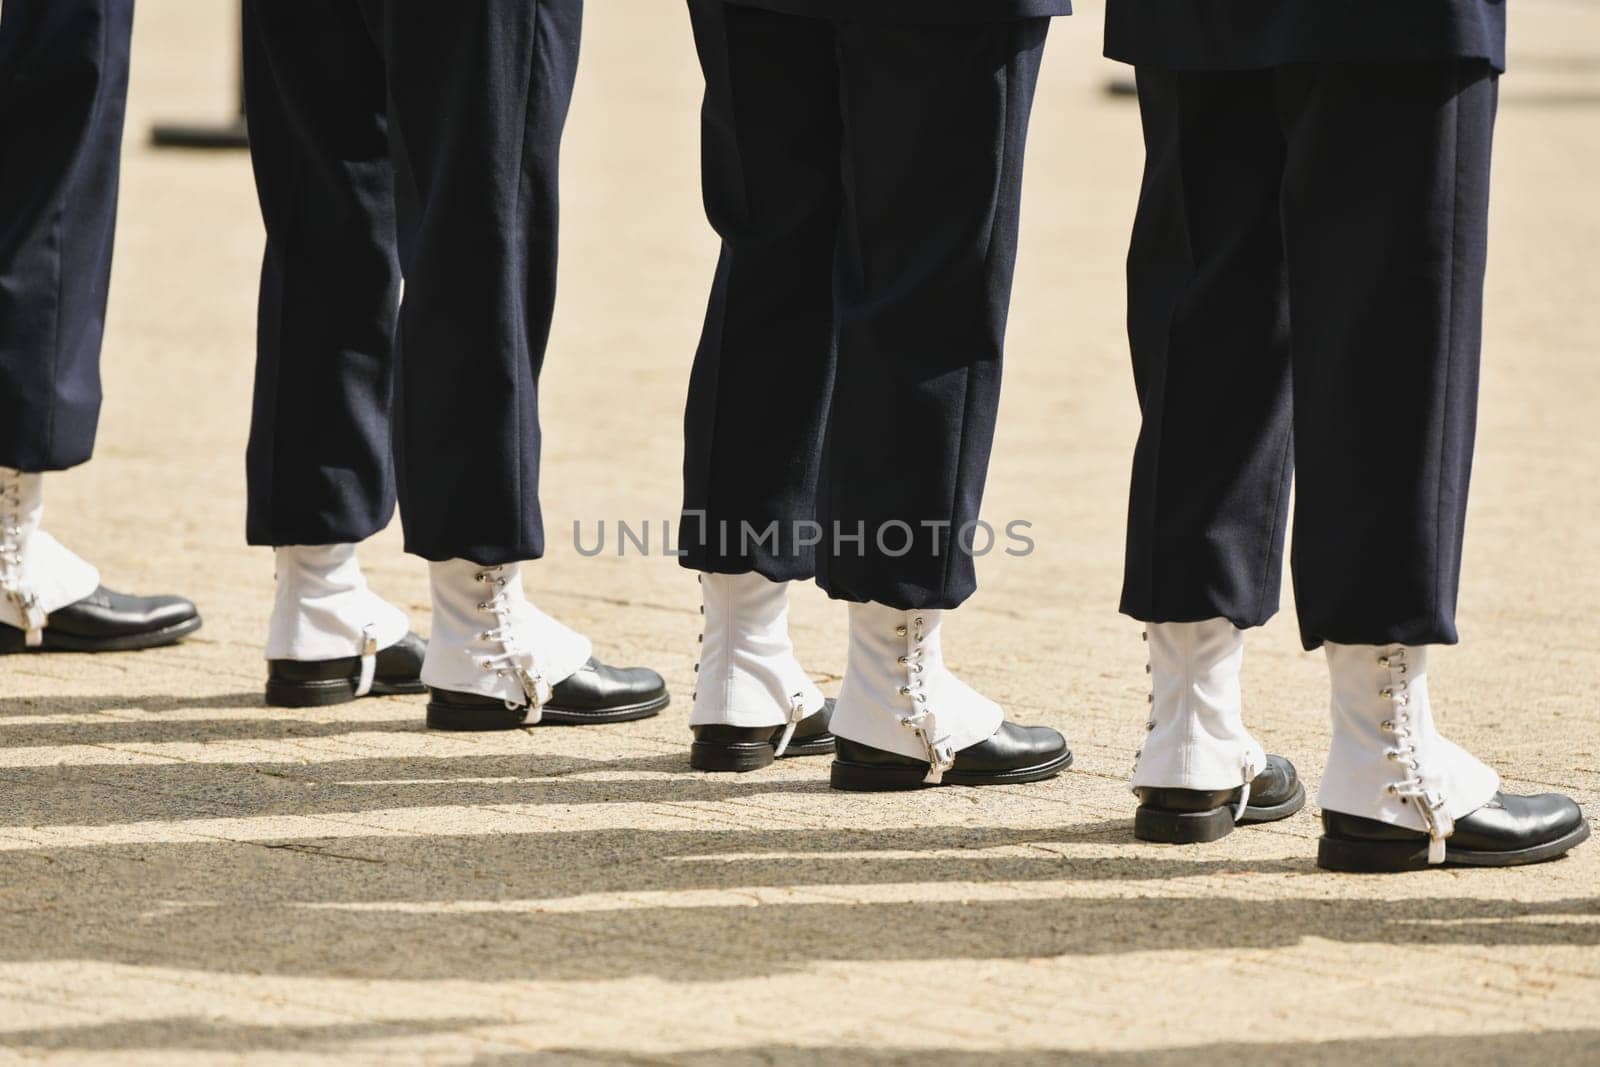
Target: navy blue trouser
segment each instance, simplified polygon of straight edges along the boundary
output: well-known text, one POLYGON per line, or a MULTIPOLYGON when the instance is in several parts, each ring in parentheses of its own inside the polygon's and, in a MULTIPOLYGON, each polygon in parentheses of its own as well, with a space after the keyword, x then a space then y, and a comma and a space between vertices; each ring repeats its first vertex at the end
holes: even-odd
POLYGON ((972 544, 993 440, 1017 235, 1024 145, 1048 18, 953 25, 915 25, 791 15, 710 0, 689 2, 706 88, 702 119, 705 209, 723 244, 686 403, 683 564, 717 573, 758 572, 776 581, 812 577, 833 597, 905 607, 956 607, 975 590, 972 544))
POLYGON ((244 0, 246 100, 257 186, 268 237, 261 280, 255 401, 247 461, 249 478, 248 541, 257 545, 358 542, 388 523, 398 496, 408 551, 430 559, 465 558, 486 564, 538 558, 545 547, 539 503, 538 381, 550 325, 556 280, 558 153, 576 68, 583 0, 522 0, 413 4, 381 0, 244 0))
POLYGON ((1128 262, 1129 332, 1143 422, 1134 458, 1122 611, 1145 621, 1190 621, 1225 616, 1242 628, 1263 624, 1277 609, 1291 477, 1295 483, 1293 581, 1304 645, 1455 642, 1455 611, 1476 415, 1490 164, 1498 81, 1482 60, 1424 64, 1307 64, 1240 72, 1137 70, 1148 160, 1128 262))
POLYGON ((121 144, 134 0, 5 0, 0 17, 0 466, 34 472, 66 469, 86 461, 93 452, 101 400, 99 365, 115 226, 121 144))

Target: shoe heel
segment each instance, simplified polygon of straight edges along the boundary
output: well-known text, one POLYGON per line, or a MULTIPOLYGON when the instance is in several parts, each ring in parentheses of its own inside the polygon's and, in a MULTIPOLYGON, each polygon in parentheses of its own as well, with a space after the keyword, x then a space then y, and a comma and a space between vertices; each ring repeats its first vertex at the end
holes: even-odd
POLYGON ((1317 866, 1326 870, 1351 873, 1387 873, 1427 869, 1427 844, 1425 840, 1419 843, 1400 841, 1357 841, 1323 835, 1318 846, 1317 866))
POLYGON ((528 708, 524 706, 513 709, 505 708, 503 704, 498 707, 463 707, 439 701, 431 701, 427 706, 426 724, 429 729, 460 732, 476 732, 521 729, 526 723, 528 708))
POLYGON ((774 763, 774 747, 768 744, 730 745, 695 741, 691 746, 690 763, 692 769, 700 771, 745 773, 768 767, 774 763))
POLYGON ((1227 807, 1198 812, 1180 812, 1140 806, 1135 812, 1134 835, 1138 840, 1157 843, 1186 844, 1211 842, 1226 836, 1234 830, 1235 824, 1232 812, 1227 807))
POLYGON ((833 789, 848 791, 880 792, 917 790, 925 786, 925 771, 915 768, 878 767, 849 763, 835 759, 831 766, 830 784, 833 789))
POLYGON ((351 702, 356 699, 356 682, 340 679, 312 683, 298 682, 267 681, 264 700, 268 706, 287 708, 300 708, 330 706, 351 702))

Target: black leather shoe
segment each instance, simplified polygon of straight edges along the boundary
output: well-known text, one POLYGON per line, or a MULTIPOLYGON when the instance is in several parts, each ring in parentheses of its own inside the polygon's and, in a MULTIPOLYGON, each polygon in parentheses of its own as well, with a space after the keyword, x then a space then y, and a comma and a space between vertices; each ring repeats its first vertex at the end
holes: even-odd
MULTIPOLYGON (((266 704, 279 707, 307 707, 339 704, 356 700, 361 672, 361 657, 353 657, 321 661, 272 660, 268 662, 269 676, 266 685, 266 704)), ((413 633, 408 633, 400 641, 377 652, 371 697, 425 693, 420 674, 427 647, 425 640, 413 633)))
POLYGON ((1163 843, 1197 843, 1213 841, 1230 834, 1235 826, 1281 820, 1301 811, 1306 799, 1305 790, 1292 763, 1282 756, 1268 755, 1266 767, 1252 780, 1249 802, 1236 822, 1235 814, 1243 787, 1213 791, 1173 788, 1140 788, 1135 791, 1140 801, 1135 817, 1134 834, 1138 840, 1163 843))
MULTIPOLYGON (((785 726, 741 727, 718 724, 706 724, 693 727, 695 739, 691 747, 690 764, 693 769, 703 771, 750 772, 771 765, 776 758, 776 748, 785 726)), ((782 758, 834 754, 835 740, 829 729, 835 701, 829 697, 821 710, 806 717, 798 723, 782 758)))
MULTIPOLYGON (((991 738, 957 752, 952 766, 943 773, 940 785, 966 785, 970 786, 1029 783, 1054 777, 1071 765, 1073 758, 1062 735, 1050 727, 1024 727, 1005 721, 991 738)), ((930 763, 874 748, 841 737, 836 740, 836 757, 831 770, 831 786, 836 789, 856 791, 891 791, 923 788, 930 763)))
MULTIPOLYGON (((1557 858, 1587 839, 1591 831, 1576 801, 1559 794, 1524 796, 1497 793, 1490 803, 1455 821, 1453 834, 1445 841, 1445 861, 1440 866, 1509 866, 1535 863, 1557 858)), ((1389 872, 1427 869, 1428 834, 1371 819, 1323 810, 1324 834, 1319 843, 1318 866, 1330 870, 1352 872, 1389 872)))
POLYGON ((0 653, 29 651, 50 652, 116 652, 146 649, 173 644, 202 627, 202 621, 193 602, 176 596, 131 596, 100 587, 92 595, 50 613, 42 632, 42 645, 27 649, 24 631, 0 623, 0 653))
MULTIPOLYGON (((543 706, 540 723, 554 725, 586 725, 624 722, 655 716, 670 703, 666 684, 659 674, 647 668, 615 668, 590 659, 574 674, 553 687, 551 697, 543 706)), ((428 727, 445 730, 480 731, 521 728, 525 723, 530 709, 525 705, 508 708, 500 698, 432 688, 427 717, 428 727)))

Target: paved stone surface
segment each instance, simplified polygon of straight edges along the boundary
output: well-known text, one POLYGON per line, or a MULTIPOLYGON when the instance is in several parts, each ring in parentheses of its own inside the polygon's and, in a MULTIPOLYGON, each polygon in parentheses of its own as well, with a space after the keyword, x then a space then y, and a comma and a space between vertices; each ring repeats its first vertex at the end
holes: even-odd
MULTIPOLYGON (((817 760, 734 779, 688 773, 685 740, 697 620, 695 584, 671 559, 615 556, 615 521, 658 524, 676 509, 680 405, 714 251, 696 192, 697 79, 682 5, 647 0, 594 2, 568 148, 563 291, 544 390, 551 557, 532 570, 532 591, 547 608, 588 629, 608 658, 655 663, 672 681, 675 705, 658 720, 593 731, 547 728, 481 738, 424 734, 417 699, 288 714, 262 707, 260 647, 271 589, 269 554, 242 547, 243 481, 259 224, 243 157, 161 153, 142 142, 152 119, 220 113, 229 90, 229 4, 141 0, 120 246, 106 358, 108 401, 97 462, 50 483, 51 526, 124 587, 193 592, 208 626, 180 649, 98 659, 38 657, 0 661, 0 1059, 126 1064, 379 1062, 720 1064, 1054 1062, 1070 1050, 1084 1063, 1591 1063, 1600 1058, 1600 845, 1543 868, 1362 878, 1316 872, 1314 813, 1199 849, 1134 844, 1125 776, 1143 719, 1143 653, 1135 625, 1115 614, 1126 469, 1136 422, 1121 325, 1121 261, 1141 163, 1135 109, 1099 91, 1114 68, 1096 57, 1098 4, 1056 27, 1037 110, 1005 407, 987 514, 1033 522, 1034 555, 985 559, 980 594, 952 623, 949 644, 960 668, 1021 718, 1060 726, 1079 753, 1073 772, 1047 785, 879 798, 831 794, 817 760), (574 519, 590 545, 604 517, 613 547, 594 559, 573 549, 574 519), (632 383, 628 405, 595 402, 594 381, 632 383)), ((1499 145, 1483 426, 1462 607, 1465 646, 1438 655, 1434 688, 1447 730, 1503 767, 1509 786, 1600 799, 1600 441, 1593 414, 1599 391, 1600 12, 1579 0, 1523 0, 1518 6, 1499 145)), ((1324 672, 1284 616, 1250 640, 1246 693, 1259 733, 1316 779, 1326 735, 1324 672)), ((828 689, 843 665, 843 610, 807 588, 794 596, 799 646, 828 689)), ((426 620, 425 577, 390 530, 364 556, 375 585, 426 620)))

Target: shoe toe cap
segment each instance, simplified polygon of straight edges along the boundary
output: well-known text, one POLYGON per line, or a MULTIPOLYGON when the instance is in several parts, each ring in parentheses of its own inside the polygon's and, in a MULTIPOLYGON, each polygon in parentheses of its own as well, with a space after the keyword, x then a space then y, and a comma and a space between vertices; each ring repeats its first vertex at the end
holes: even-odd
POLYGON ((1063 735, 1054 728, 1039 726, 1021 728, 1026 732, 1030 749, 1036 752, 1044 754, 1052 754, 1066 749, 1067 743, 1063 735))
POLYGON ((642 667, 633 667, 617 668, 601 665, 602 669, 610 672, 614 684, 623 691, 641 697, 650 697, 666 691, 666 683, 663 677, 653 669, 642 667))
POLYGON ((122 593, 102 587, 89 596, 51 615, 48 626, 67 632, 85 636, 112 636, 160 631, 198 620, 199 614, 194 602, 184 597, 174 595, 140 596, 122 593))
POLYGON ((556 685, 553 700, 557 706, 590 709, 605 709, 657 700, 666 694, 666 683, 660 674, 650 668, 640 667, 614 667, 592 659, 585 667, 556 685))
POLYGON ((1564 837, 1577 829, 1584 821, 1582 808, 1573 798, 1559 794, 1542 794, 1524 798, 1527 816, 1538 823, 1546 835, 1552 838, 1564 837))
POLYGON ((801 738, 820 736, 829 732, 831 728, 831 721, 836 705, 836 699, 829 697, 824 700, 823 707, 802 720, 797 729, 795 736, 801 738))
POLYGON ((379 651, 377 655, 377 671, 380 676, 386 678, 396 677, 411 678, 419 677, 427 653, 427 641, 416 634, 408 632, 400 641, 379 651))
POLYGON ((1532 847, 1560 840, 1576 832, 1584 824, 1580 806, 1568 796, 1557 794, 1521 795, 1500 793, 1489 803, 1469 814, 1456 819, 1452 842, 1467 850, 1492 851, 1532 847))
POLYGON ((994 739, 1008 756, 1040 761, 1055 757, 1067 751, 1067 743, 1063 735, 1053 728, 1041 726, 1025 726, 1005 721, 994 739))
POLYGON ((1268 754, 1266 768, 1252 781, 1250 804, 1258 806, 1271 806, 1288 802, 1293 798, 1299 788, 1298 772, 1293 763, 1286 758, 1275 754, 1268 754))
POLYGON ((152 621, 158 622, 163 626, 172 625, 198 619, 199 612, 196 604, 187 598, 174 595, 147 598, 149 605, 148 610, 152 621))

